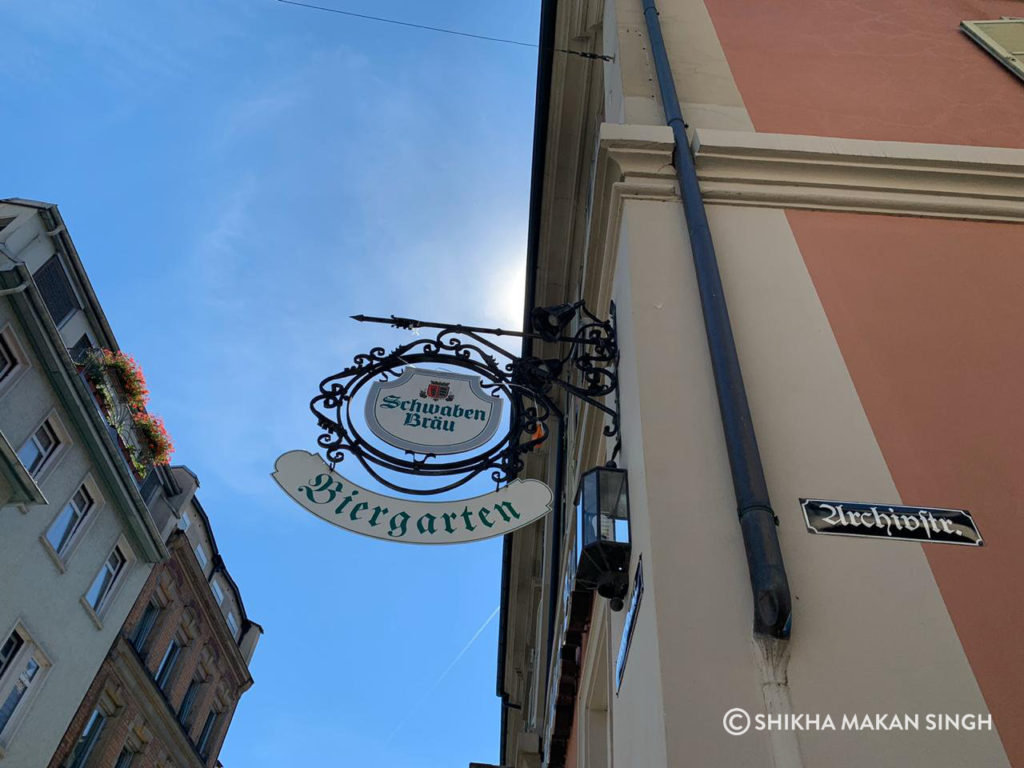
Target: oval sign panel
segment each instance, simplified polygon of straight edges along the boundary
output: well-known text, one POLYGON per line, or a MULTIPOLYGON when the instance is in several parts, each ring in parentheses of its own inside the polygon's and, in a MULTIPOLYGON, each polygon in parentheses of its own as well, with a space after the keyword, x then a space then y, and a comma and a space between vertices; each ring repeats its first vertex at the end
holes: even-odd
POLYGON ((350 531, 388 541, 422 544, 462 543, 503 535, 537 520, 550 510, 553 496, 549 487, 536 480, 516 480, 500 490, 474 498, 441 502, 422 502, 380 495, 361 487, 332 471, 319 455, 297 450, 283 454, 277 460, 273 477, 287 494, 307 510, 330 523, 350 531))
POLYGON ((400 377, 390 382, 373 382, 367 397, 365 415, 368 427, 379 438, 392 446, 417 453, 450 454, 470 451, 487 443, 497 431, 501 417, 502 401, 499 397, 487 395, 480 386, 480 377, 444 371, 406 367, 400 377))

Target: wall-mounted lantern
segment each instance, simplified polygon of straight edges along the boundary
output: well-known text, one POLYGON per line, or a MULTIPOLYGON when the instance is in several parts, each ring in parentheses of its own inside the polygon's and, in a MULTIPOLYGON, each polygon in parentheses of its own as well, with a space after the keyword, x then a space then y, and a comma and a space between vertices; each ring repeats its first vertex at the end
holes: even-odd
POLYGON ((612 467, 597 467, 583 474, 576 497, 577 525, 576 548, 577 561, 576 584, 579 588, 596 589, 600 596, 610 600, 610 608, 617 611, 622 609, 629 585, 630 544, 628 483, 626 470, 612 467))

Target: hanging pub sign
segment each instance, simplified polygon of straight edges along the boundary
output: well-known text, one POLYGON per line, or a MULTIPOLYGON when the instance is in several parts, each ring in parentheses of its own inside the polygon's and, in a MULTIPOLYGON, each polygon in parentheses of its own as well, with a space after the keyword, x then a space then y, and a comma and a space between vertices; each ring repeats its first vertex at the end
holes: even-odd
POLYGON ((918 507, 812 499, 800 499, 808 530, 812 533, 923 542, 983 546, 984 541, 968 510, 918 507))
POLYGON ((356 321, 388 324, 406 330, 438 328, 434 337, 421 337, 387 352, 381 346, 355 356, 350 366, 324 379, 309 404, 320 432, 316 442, 323 456, 299 450, 278 457, 273 476, 286 494, 313 514, 341 528, 383 540, 423 544, 468 542, 509 533, 544 516, 552 508, 553 492, 540 481, 519 479, 528 454, 547 441, 549 415, 562 413, 554 393, 556 388, 595 407, 606 415, 605 437, 618 440, 619 412, 601 400, 617 391, 618 352, 613 321, 595 318, 581 302, 533 311, 534 332, 518 332, 392 318, 353 317, 356 321), (489 337, 529 337, 562 347, 562 357, 545 358, 516 356, 489 337), (401 495, 385 495, 347 480, 335 468, 349 457, 376 483, 401 495), (494 492, 450 501, 451 492, 477 478, 491 482, 494 492), (446 494, 446 501, 421 501, 417 497, 446 494), (576 321, 575 334, 563 336, 566 327, 576 321))
POLYGON ((487 395, 482 389, 479 376, 407 367, 397 380, 390 382, 373 382, 366 400, 365 418, 370 431, 390 445, 401 449, 419 453, 448 454, 462 453, 480 447, 493 437, 499 426, 503 404, 499 397, 487 395))
POLYGON ((532 523, 551 510, 552 493, 549 487, 537 480, 516 480, 498 491, 469 499, 431 502, 413 501, 382 495, 361 487, 332 471, 320 456, 296 449, 284 454, 277 460, 273 477, 290 497, 310 512, 332 524, 353 532, 388 541, 423 544, 442 544, 463 543, 505 534, 532 523))

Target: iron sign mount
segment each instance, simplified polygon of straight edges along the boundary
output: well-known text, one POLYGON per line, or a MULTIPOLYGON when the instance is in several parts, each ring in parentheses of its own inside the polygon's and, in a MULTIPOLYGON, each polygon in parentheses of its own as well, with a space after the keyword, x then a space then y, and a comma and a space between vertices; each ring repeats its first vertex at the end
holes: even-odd
POLYGON ((388 352, 381 346, 354 357, 352 365, 324 379, 309 405, 322 432, 316 440, 332 467, 351 454, 376 481, 393 490, 413 495, 433 495, 453 490, 486 472, 498 486, 514 481, 525 466, 524 457, 548 438, 550 414, 562 415, 557 400, 559 390, 598 409, 609 418, 602 433, 617 440, 613 456, 619 451, 618 350, 612 304, 608 321, 597 317, 581 302, 540 310, 547 325, 536 333, 421 321, 409 318, 353 316, 356 321, 386 324, 404 330, 436 329, 433 338, 417 338, 388 352), (366 386, 396 381, 409 368, 424 365, 447 365, 479 378, 481 391, 508 403, 508 429, 473 452, 451 457, 408 449, 399 455, 367 440, 357 415, 361 410, 356 397, 366 386), (564 344, 564 355, 548 358, 513 355, 488 337, 525 337, 564 344), (406 475, 438 480, 439 484, 428 488, 412 487, 400 479, 406 475), (562 334, 572 320, 578 321, 573 335, 562 334), (602 401, 610 394, 617 396, 614 408, 602 401))

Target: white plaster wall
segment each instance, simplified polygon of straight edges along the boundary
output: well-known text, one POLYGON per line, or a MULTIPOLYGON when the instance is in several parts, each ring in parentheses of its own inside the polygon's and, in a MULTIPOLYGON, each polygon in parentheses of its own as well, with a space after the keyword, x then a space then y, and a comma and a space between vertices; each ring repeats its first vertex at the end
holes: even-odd
MULTIPOLYGON (((38 483, 51 504, 27 507, 25 512, 12 505, 0 509, 0 632, 5 638, 17 621, 21 621, 52 663, 40 684, 19 727, 9 740, 3 768, 39 768, 47 763, 147 577, 151 566, 137 561, 128 566, 102 615, 102 629, 97 628, 80 602, 122 532, 110 490, 100 485, 105 504, 93 508, 80 541, 68 559, 66 572, 61 572, 40 539, 91 467, 90 457, 72 430, 72 443, 38 483)), ((56 402, 48 382, 16 321, 13 327, 31 358, 32 367, 0 399, 0 427, 16 450, 53 407, 67 429, 71 423, 56 402)), ((6 301, 0 303, 0 324, 13 317, 6 301)))
MULTIPOLYGON (((723 733, 721 715, 732 706, 757 707, 760 703, 758 680, 750 649, 751 617, 748 579, 707 355, 700 310, 679 203, 630 200, 624 206, 615 288, 620 326, 624 466, 629 469, 634 558, 644 555, 645 592, 621 691, 611 704, 616 766, 771 765, 764 737, 757 735, 738 740, 723 733), (648 732, 654 722, 663 734, 658 745, 648 732)), ((619 645, 621 613, 612 622, 611 644, 619 645)))

